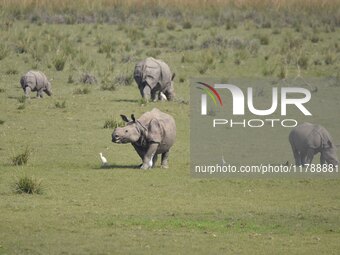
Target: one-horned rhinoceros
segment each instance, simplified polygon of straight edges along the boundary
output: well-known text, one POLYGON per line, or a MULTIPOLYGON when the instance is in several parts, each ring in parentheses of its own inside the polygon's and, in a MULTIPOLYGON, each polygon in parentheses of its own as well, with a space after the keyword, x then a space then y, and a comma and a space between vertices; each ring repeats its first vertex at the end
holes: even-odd
POLYGON ((173 100, 175 95, 174 91, 174 87, 173 80, 175 76, 175 73, 172 73, 169 67, 166 63, 161 60, 156 59, 149 57, 144 60, 136 64, 134 72, 134 78, 137 84, 141 94, 144 99, 149 100, 150 98, 154 101, 160 99, 161 101, 164 94, 168 100, 173 100))
POLYGON ((327 163, 335 166, 339 164, 339 161, 337 157, 336 147, 333 143, 331 136, 327 130, 322 126, 309 123, 303 123, 292 129, 289 135, 289 139, 293 152, 295 160, 296 165, 300 165, 311 164, 313 159, 314 155, 320 152, 321 154, 320 159, 320 163, 323 164, 327 163))
POLYGON ((47 78, 45 74, 39 71, 33 71, 31 70, 21 77, 20 82, 21 86, 25 93, 25 96, 28 97, 31 91, 36 91, 37 93, 37 97, 43 97, 43 92, 44 92, 49 96, 53 95, 52 94, 52 89, 50 81, 47 78))
POLYGON ((162 154, 161 161, 161 168, 168 168, 168 161, 169 151, 175 141, 176 135, 176 126, 173 117, 163 112, 156 108, 155 107, 152 111, 144 113, 140 118, 136 119, 132 113, 130 121, 125 115, 121 115, 122 119, 127 123, 125 127, 119 127, 115 129, 112 135, 112 142, 125 144, 126 143, 131 143, 142 160, 141 168, 146 169, 150 168, 156 164, 158 154, 162 154))

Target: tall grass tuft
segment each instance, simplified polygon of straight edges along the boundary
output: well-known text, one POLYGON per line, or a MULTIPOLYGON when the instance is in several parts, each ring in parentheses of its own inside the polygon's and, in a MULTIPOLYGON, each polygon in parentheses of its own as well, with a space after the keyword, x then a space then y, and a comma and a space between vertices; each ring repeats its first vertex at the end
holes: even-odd
POLYGON ((61 108, 62 109, 66 108, 66 100, 65 100, 61 102, 56 102, 55 105, 56 108, 61 108))
POLYGON ((18 98, 17 99, 19 103, 25 103, 27 98, 25 97, 27 96, 22 95, 24 96, 22 96, 18 98))
POLYGON ((21 194, 25 193, 26 194, 43 194, 42 181, 41 179, 38 179, 32 176, 30 177, 24 176, 17 178, 17 179, 14 184, 13 187, 15 193, 21 194))
POLYGON ((31 149, 28 147, 26 147, 25 151, 17 155, 12 157, 11 162, 12 160, 13 165, 26 165, 30 157, 31 153, 31 149))
POLYGON ((58 54, 58 56, 57 54, 53 60, 53 64, 56 70, 58 71, 62 71, 64 68, 67 60, 67 56, 63 54, 58 54))
POLYGON ((77 95, 81 95, 88 94, 90 93, 90 89, 88 88, 76 88, 73 92, 73 94, 77 95))
POLYGON ((82 73, 79 79, 80 82, 84 84, 96 84, 97 82, 97 80, 95 76, 89 73, 85 73, 87 72, 83 73, 82 73))
POLYGON ((125 122, 121 121, 118 120, 114 118, 115 119, 110 119, 105 121, 103 127, 105 129, 111 128, 109 129, 111 129, 119 127, 123 127, 125 126, 125 122))

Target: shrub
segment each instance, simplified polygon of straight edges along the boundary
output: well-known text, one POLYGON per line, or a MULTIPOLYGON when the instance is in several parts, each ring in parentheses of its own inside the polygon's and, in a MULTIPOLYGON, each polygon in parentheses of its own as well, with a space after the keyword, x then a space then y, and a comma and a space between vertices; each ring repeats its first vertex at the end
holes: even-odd
POLYGON ((109 129, 107 128, 113 129, 119 127, 123 127, 125 126, 125 122, 116 120, 117 119, 109 119, 111 120, 106 120, 103 126, 104 129, 109 129))
POLYGON ((198 67, 197 70, 198 70, 200 74, 205 74, 209 67, 210 66, 206 63, 204 63, 198 67))
POLYGON ((68 76, 68 81, 66 82, 70 84, 74 83, 74 80, 72 75, 71 74, 68 76))
POLYGON ((119 74, 117 75, 116 75, 115 79, 115 83, 119 85, 121 85, 128 86, 132 84, 133 80, 134 79, 132 74, 119 74))
POLYGON ((0 93, 4 93, 5 91, 5 89, 4 88, 0 88, 0 93))
POLYGON ((5 73, 8 75, 15 75, 19 73, 18 70, 12 67, 8 68, 10 69, 7 69, 5 73))
POLYGON ((170 22, 168 22, 166 26, 168 30, 173 30, 177 27, 176 26, 174 23, 170 22))
POLYGON ((53 59, 53 64, 56 70, 58 71, 62 71, 64 68, 67 60, 67 56, 62 54, 58 55, 53 59))
POLYGON ((18 98, 17 99, 19 103, 25 103, 26 99, 27 99, 26 96, 22 96, 18 98))
POLYGON ((55 105, 56 108, 62 108, 62 109, 66 108, 66 100, 62 101, 64 102, 56 102, 55 105))
POLYGON ((26 105, 24 104, 20 104, 22 105, 19 105, 17 109, 20 110, 26 109, 25 108, 26 105))
POLYGON ((312 43, 318 43, 320 39, 318 35, 314 34, 313 34, 310 40, 311 40, 312 43))
POLYGON ((262 34, 258 34, 257 37, 259 40, 261 45, 268 45, 269 43, 269 39, 268 35, 262 34))
POLYGON ((298 60, 297 64, 298 62, 298 64, 301 68, 306 70, 308 67, 308 57, 306 56, 301 56, 298 60))
POLYGON ((81 83, 86 84, 96 84, 97 82, 97 80, 95 76, 91 74, 87 73, 83 73, 80 77, 79 80, 81 83))
POLYGON ((192 24, 188 21, 186 21, 184 22, 182 27, 184 28, 182 29, 191 29, 192 28, 192 24))
POLYGON ((24 177, 17 178, 13 186, 14 186, 14 192, 20 194, 24 193, 29 194, 41 194, 43 193, 42 184, 41 186, 42 180, 40 179, 36 179, 36 178, 32 176, 33 177, 22 176, 24 177))
POLYGON ((12 160, 13 165, 26 165, 29 159, 31 152, 31 151, 27 146, 25 150, 25 151, 20 154, 19 154, 16 156, 12 157, 11 162, 12 160))
POLYGON ((0 120, 0 125, 2 125, 6 122, 4 120, 0 120))
POLYGON ((88 94, 90 93, 90 89, 88 88, 76 88, 73 92, 73 94, 77 95, 88 94))
POLYGON ((250 41, 249 42, 247 46, 247 49, 249 52, 251 54, 255 56, 256 56, 260 47, 260 43, 258 39, 254 39, 250 41))
POLYGON ((324 60, 326 65, 331 65, 335 62, 335 58, 337 58, 333 55, 335 54, 327 53, 326 57, 325 55, 325 60, 324 60))
POLYGON ((117 88, 115 83, 113 81, 105 80, 107 81, 103 81, 101 87, 102 90, 113 91, 117 89, 115 88, 117 88))
POLYGON ((0 45, 0 60, 4 59, 8 54, 9 52, 8 46, 6 44, 2 43, 0 45))

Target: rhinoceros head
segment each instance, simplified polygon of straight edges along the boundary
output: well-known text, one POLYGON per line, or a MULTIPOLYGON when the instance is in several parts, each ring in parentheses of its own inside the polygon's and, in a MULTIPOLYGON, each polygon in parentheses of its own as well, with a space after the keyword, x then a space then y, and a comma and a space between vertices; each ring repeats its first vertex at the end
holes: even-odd
POLYGON ((321 151, 322 156, 327 163, 332 165, 335 166, 339 165, 339 161, 337 157, 336 147, 333 145, 331 141, 328 141, 326 147, 324 144, 323 146, 322 153, 321 151))
POLYGON ((127 123, 125 127, 117 127, 112 134, 112 142, 117 143, 135 143, 140 139, 142 132, 141 128, 142 129, 143 127, 139 122, 135 120, 133 113, 131 116, 132 120, 129 120, 125 115, 121 115, 122 119, 127 123))
POLYGON ((44 92, 49 96, 53 95, 52 94, 52 91, 51 80, 47 82, 47 86, 45 87, 44 92))

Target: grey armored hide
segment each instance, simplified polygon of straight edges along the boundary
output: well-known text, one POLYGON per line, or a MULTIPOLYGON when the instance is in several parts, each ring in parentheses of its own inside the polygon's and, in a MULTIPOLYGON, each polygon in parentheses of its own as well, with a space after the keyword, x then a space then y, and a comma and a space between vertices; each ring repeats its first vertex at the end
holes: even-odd
POLYGON ((123 127, 117 127, 112 134, 112 142, 122 144, 131 143, 134 148, 142 160, 141 169, 147 169, 153 167, 156 163, 158 154, 161 154, 161 165, 164 169, 168 167, 168 161, 169 151, 176 139, 176 126, 173 117, 155 108, 152 111, 144 113, 139 119, 135 119, 134 115, 131 115, 132 120, 129 120, 125 115, 121 115, 122 119, 128 123, 123 127))
POLYGON ((147 147, 149 143, 153 142, 154 143, 159 143, 158 150, 157 148, 156 154, 160 154, 165 152, 169 150, 172 145, 174 144, 176 136, 176 127, 174 119, 169 115, 160 111, 159 109, 155 108, 151 111, 145 113, 137 120, 145 129, 143 133, 144 137, 141 137, 140 144, 137 142, 136 144, 143 147, 147 147), (157 123, 157 125, 153 124, 157 123))
POLYGON ((169 67, 166 63, 161 60, 155 59, 150 57, 136 64, 134 72, 134 78, 136 82, 143 97, 150 96, 148 95, 144 95, 143 91, 146 85, 150 86, 151 92, 151 99, 155 100, 160 92, 165 94, 169 100, 173 99, 174 95, 174 90, 172 81, 173 75, 169 67))
POLYGON ((328 131, 323 127, 319 125, 308 123, 303 123, 292 129, 289 135, 289 139, 293 152, 295 159, 297 165, 311 164, 312 161, 315 154, 321 153, 320 159, 320 163, 323 164, 327 163, 329 164, 338 165, 339 162, 337 156, 336 147, 333 143, 332 137, 328 131))
POLYGON ((26 96, 29 96, 29 91, 36 91, 38 97, 42 97, 44 91, 47 95, 51 96, 52 94, 52 90, 51 85, 45 74, 39 71, 33 71, 31 70, 21 77, 20 82, 21 86, 25 92, 26 96))

